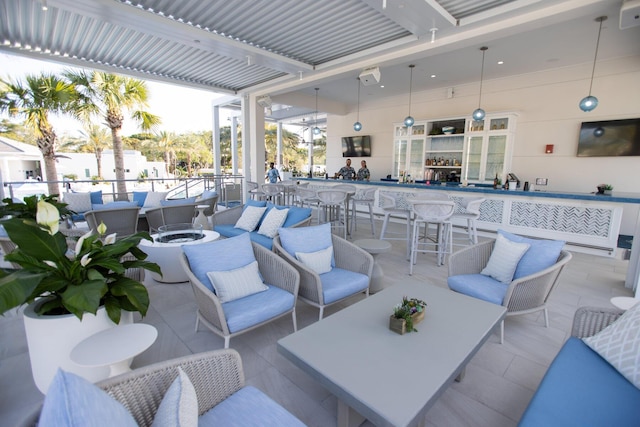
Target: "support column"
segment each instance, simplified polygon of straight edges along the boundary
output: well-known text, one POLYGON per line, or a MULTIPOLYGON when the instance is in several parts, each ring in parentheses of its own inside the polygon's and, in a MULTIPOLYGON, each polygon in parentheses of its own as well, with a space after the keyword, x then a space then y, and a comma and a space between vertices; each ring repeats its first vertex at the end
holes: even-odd
POLYGON ((256 95, 250 95, 243 98, 243 153, 249 154, 249 161, 243 165, 249 166, 249 170, 244 174, 246 179, 258 182, 264 182, 265 168, 265 139, 264 137, 265 131, 264 108, 258 105, 256 95), (245 141, 247 134, 249 137, 249 142, 245 141))
POLYGON ((238 159, 239 161, 238 138, 237 136, 238 132, 238 126, 237 117, 233 116, 231 120, 231 129, 230 133, 231 141, 232 168, 232 170, 234 175, 238 174, 238 159))
POLYGON ((214 172, 216 175, 220 175, 222 173, 221 166, 221 160, 220 137, 220 129, 219 106, 214 104, 212 107, 212 137, 214 172))
POLYGON ((278 169, 281 169, 281 166, 283 166, 283 162, 282 141, 282 126, 283 128, 282 122, 277 122, 277 158, 276 162, 277 162, 278 169))

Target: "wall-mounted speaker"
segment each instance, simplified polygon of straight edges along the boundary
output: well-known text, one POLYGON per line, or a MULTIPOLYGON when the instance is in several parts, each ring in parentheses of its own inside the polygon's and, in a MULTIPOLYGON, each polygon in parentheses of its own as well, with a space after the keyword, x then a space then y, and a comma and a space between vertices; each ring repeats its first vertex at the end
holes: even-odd
POLYGON ((380 71, 378 67, 373 67, 365 69, 360 73, 359 78, 363 85, 367 86, 376 84, 380 82, 380 71))
POLYGON ((622 4, 620 12, 620 29, 625 29, 640 25, 640 0, 627 0, 622 4))

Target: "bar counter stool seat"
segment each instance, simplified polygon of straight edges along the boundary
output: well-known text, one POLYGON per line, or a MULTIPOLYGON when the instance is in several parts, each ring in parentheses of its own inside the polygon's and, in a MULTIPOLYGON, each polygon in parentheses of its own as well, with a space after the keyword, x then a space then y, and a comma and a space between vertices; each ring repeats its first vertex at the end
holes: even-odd
MULTIPOLYGON (((464 209, 464 211, 455 213, 452 215, 452 219, 461 219, 466 220, 467 224, 466 229, 468 237, 468 245, 473 245, 478 243, 476 221, 480 216, 480 206, 486 199, 482 197, 468 197, 461 200, 460 204, 464 209)), ((461 240, 465 238, 459 238, 455 240, 461 240)), ((464 245, 461 242, 459 245, 464 245)))
POLYGON ((455 208, 455 202, 446 200, 431 200, 415 199, 411 201, 412 203, 412 209, 415 214, 411 247, 409 275, 413 274, 413 266, 417 261, 417 253, 437 253, 437 265, 443 265, 445 259, 446 253, 451 253, 452 239, 452 225, 450 220, 455 208), (435 239, 431 239, 427 233, 421 236, 419 228, 425 223, 427 232, 429 224, 437 225, 437 231, 435 239), (433 249, 428 247, 433 245, 433 249))
POLYGON ((384 212, 384 218, 379 240, 406 240, 406 246, 407 260, 410 256, 411 230, 411 223, 412 211, 408 208, 402 208, 397 205, 397 200, 390 195, 380 191, 379 196, 380 204, 384 212), (406 218, 406 233, 402 233, 387 231, 389 220, 392 215, 406 218), (397 236, 395 237, 388 237, 390 236, 397 236))
POLYGON ((327 222, 331 223, 332 232, 341 228, 344 230, 342 238, 347 239, 346 210, 345 204, 347 197, 347 192, 340 190, 320 190, 316 193, 319 200, 318 222, 319 224, 327 222), (345 209, 343 212, 343 206, 345 209))
POLYGON ((375 201, 375 194, 377 190, 376 186, 371 188, 369 188, 358 194, 352 200, 352 215, 351 224, 354 230, 357 231, 357 205, 366 205, 368 208, 372 235, 375 237, 376 233, 375 229, 375 225, 373 213, 373 204, 375 201))

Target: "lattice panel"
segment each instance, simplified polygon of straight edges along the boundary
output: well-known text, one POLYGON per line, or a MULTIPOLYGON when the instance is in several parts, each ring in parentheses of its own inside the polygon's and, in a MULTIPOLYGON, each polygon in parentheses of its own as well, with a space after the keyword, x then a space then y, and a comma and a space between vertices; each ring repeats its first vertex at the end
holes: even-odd
POLYGON ((528 227, 589 236, 608 237, 614 210, 602 208, 574 207, 570 206, 519 202, 513 201, 511 209, 510 225, 528 227))
MULTIPOLYGON (((481 204, 479 221, 487 222, 492 223, 502 223, 503 217, 504 202, 502 200, 488 199, 481 204)), ((460 213, 465 212, 461 205, 461 200, 465 197, 454 197, 456 196, 450 198, 456 202, 455 212, 460 213)))

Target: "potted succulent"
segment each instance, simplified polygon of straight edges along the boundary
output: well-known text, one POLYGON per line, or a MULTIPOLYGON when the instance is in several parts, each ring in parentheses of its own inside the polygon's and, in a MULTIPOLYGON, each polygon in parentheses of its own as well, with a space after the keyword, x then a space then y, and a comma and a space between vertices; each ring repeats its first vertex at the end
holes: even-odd
POLYGON ((597 186, 598 192, 598 194, 601 194, 610 195, 612 190, 613 190, 613 186, 609 184, 601 184, 597 186))
POLYGON ((58 367, 75 372, 92 380, 92 372, 73 364, 69 359, 69 353, 74 346, 85 338, 99 331, 116 325, 122 321, 130 323, 133 318, 131 313, 138 312, 144 317, 149 305, 148 292, 143 284, 126 276, 126 270, 130 268, 141 268, 160 273, 159 265, 144 261, 146 254, 136 247, 141 239, 151 239, 148 233, 141 232, 117 241, 115 234, 105 235, 107 230, 103 223, 98 229, 99 234, 88 233, 78 239, 73 249, 69 249, 68 240, 59 230, 60 213, 54 204, 39 199, 35 221, 26 214, 3 221, 5 231, 17 248, 5 256, 6 260, 22 267, 11 272, 0 271, 0 314, 25 304, 24 319, 34 379, 39 389, 44 392, 58 367), (129 260, 120 261, 125 254, 129 260))
POLYGON ((390 317, 390 321, 389 326, 391 330, 402 335, 408 332, 417 332, 415 325, 423 320, 427 303, 419 299, 403 297, 402 302, 393 308, 393 313, 390 317))

